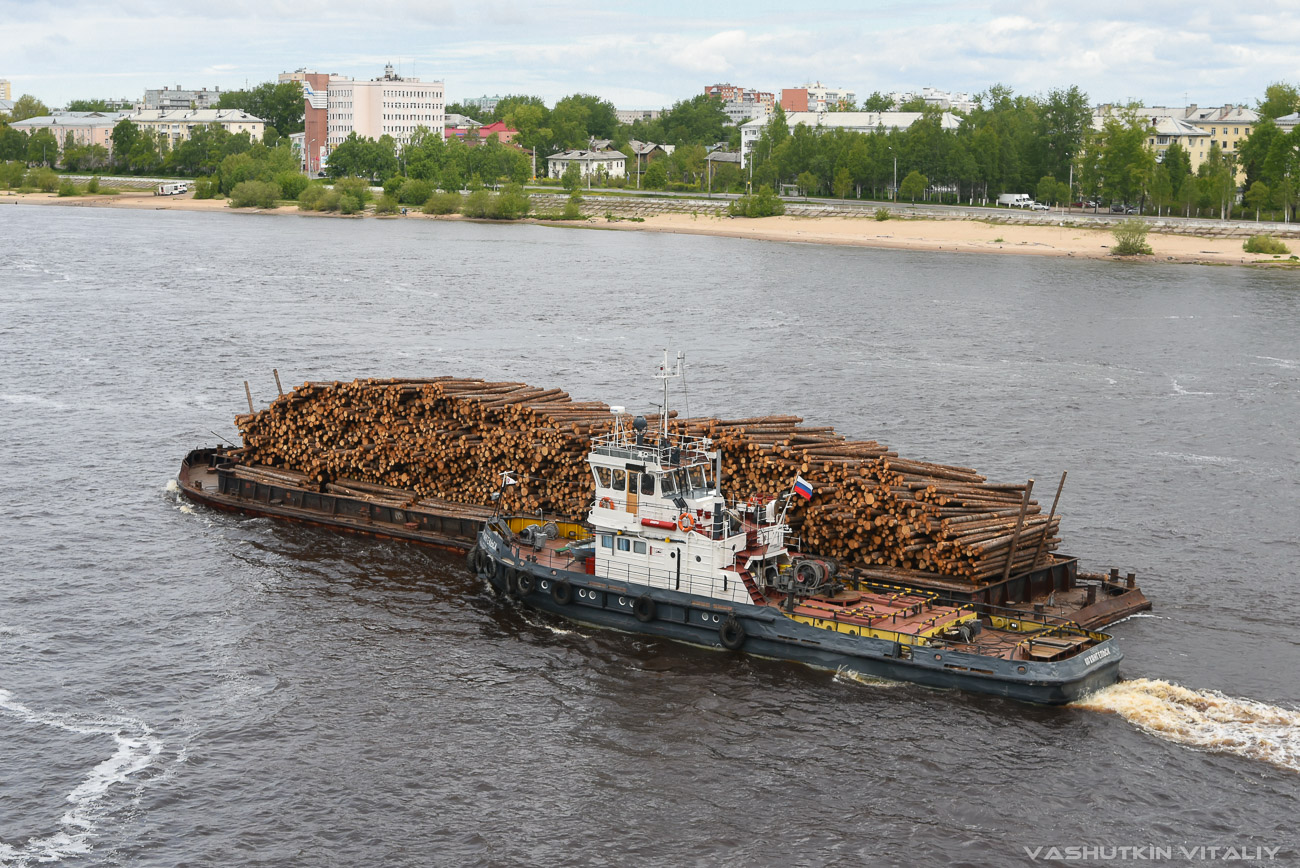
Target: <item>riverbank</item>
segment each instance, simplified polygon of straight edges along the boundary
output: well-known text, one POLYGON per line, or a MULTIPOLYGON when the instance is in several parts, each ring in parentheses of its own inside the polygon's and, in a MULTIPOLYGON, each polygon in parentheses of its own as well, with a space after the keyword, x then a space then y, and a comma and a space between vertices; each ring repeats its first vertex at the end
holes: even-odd
MULTIPOLYGON (((529 221, 562 227, 707 235, 769 241, 949 252, 1049 256, 1090 259, 1110 259, 1114 239, 1109 230, 1064 223, 1027 225, 966 220, 894 219, 879 221, 870 216, 787 216, 750 219, 703 213, 662 213, 636 221, 592 216, 578 222, 529 221)), ((53 193, 0 194, 0 206, 20 205, 122 208, 294 215, 322 217, 341 216, 302 212, 291 206, 268 209, 230 209, 226 200, 196 200, 191 196, 159 197, 147 192, 123 192, 113 196, 60 197, 53 193)), ((1147 237, 1154 254, 1128 260, 1233 265, 1293 265, 1295 260, 1244 253, 1241 239, 1152 232, 1147 237)), ((432 217, 411 209, 406 215, 382 219, 457 220, 458 215, 432 217)))

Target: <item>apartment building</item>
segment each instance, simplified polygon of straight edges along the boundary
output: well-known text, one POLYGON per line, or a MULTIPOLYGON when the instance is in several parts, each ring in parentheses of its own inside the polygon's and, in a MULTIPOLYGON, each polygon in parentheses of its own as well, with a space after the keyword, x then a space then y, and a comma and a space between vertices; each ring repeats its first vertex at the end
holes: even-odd
POLYGON ((331 149, 354 132, 359 136, 374 139, 390 135, 399 147, 407 143, 417 128, 422 127, 436 131, 443 129, 445 116, 444 83, 440 81, 423 82, 418 78, 397 76, 392 65, 388 64, 382 77, 364 81, 333 75, 329 77, 327 94, 328 112, 327 146, 331 149))
POLYGON ((856 105, 856 93, 840 88, 829 88, 817 82, 803 87, 783 89, 780 102, 782 109, 787 112, 821 112, 843 107, 856 105))
POLYGON ((772 113, 776 104, 775 94, 770 92, 761 92, 725 83, 706 86, 703 91, 707 95, 717 97, 721 100, 723 109, 731 123, 737 125, 756 118, 766 118, 772 113))
POLYGON ((112 130, 119 120, 129 114, 118 112, 62 112, 55 114, 30 118, 13 123, 12 127, 30 135, 41 130, 48 130, 54 137, 60 148, 64 147, 70 135, 75 144, 83 146, 98 145, 111 152, 112 146, 112 130))
MULTIPOLYGON (((1189 151, 1193 173, 1207 157, 1212 143, 1216 143, 1225 154, 1236 157, 1240 143, 1246 139, 1259 121, 1259 113, 1244 106, 1228 104, 1220 107, 1204 108, 1193 104, 1183 107, 1150 106, 1137 109, 1137 117, 1147 120, 1149 128, 1148 144, 1159 156, 1176 140, 1189 151), (1187 134, 1181 140, 1176 133, 1181 124, 1188 124, 1201 131, 1204 135, 1187 134), (1180 122, 1170 125, 1165 120, 1180 122)), ((1106 103, 1094 110, 1093 129, 1101 129, 1106 119, 1113 117, 1120 118, 1126 115, 1127 109, 1106 103)), ((1238 166, 1236 178, 1239 185, 1245 181, 1244 169, 1238 166)))
POLYGON ((120 119, 129 120, 141 129, 162 133, 168 137, 172 147, 189 138, 194 130, 214 124, 218 125, 233 135, 248 133, 254 142, 262 141, 265 130, 265 122, 241 109, 168 110, 164 109, 140 110, 123 114, 120 119))
POLYGON ((216 87, 212 89, 202 88, 197 90, 185 89, 178 84, 174 90, 166 86, 160 89, 149 89, 144 92, 144 97, 136 107, 145 110, 161 110, 216 109, 221 96, 220 88, 216 87))
POLYGON ((5 79, 0 79, 0 100, 10 101, 13 99, 12 94, 12 87, 10 81, 5 79))

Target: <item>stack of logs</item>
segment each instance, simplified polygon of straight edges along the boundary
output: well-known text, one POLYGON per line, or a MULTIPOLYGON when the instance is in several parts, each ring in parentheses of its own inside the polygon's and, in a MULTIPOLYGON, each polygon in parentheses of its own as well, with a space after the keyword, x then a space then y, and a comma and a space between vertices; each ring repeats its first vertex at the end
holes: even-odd
MULTIPOLYGON (((513 383, 444 377, 427 379, 370 379, 344 382, 308 382, 276 400, 266 410, 238 417, 245 464, 262 465, 332 489, 381 485, 409 490, 421 498, 482 507, 502 485, 502 473, 511 471, 518 484, 509 489, 511 511, 584 518, 594 499, 594 481, 586 460, 593 437, 610 432, 615 421, 605 403, 573 401, 565 392, 513 383)), ((1037 565, 1060 545, 1058 516, 1044 516, 1023 485, 991 484, 973 469, 906 459, 876 441, 851 441, 825 427, 804 427, 795 415, 740 419, 670 419, 670 428, 678 433, 711 438, 722 453, 723 493, 738 498, 789 492, 796 474, 814 484, 812 499, 793 498, 787 518, 806 550, 872 569, 877 577, 907 579, 905 571, 977 583, 1000 578, 1013 551, 1012 573, 1037 565)), ((650 431, 661 424, 650 415, 650 431)))

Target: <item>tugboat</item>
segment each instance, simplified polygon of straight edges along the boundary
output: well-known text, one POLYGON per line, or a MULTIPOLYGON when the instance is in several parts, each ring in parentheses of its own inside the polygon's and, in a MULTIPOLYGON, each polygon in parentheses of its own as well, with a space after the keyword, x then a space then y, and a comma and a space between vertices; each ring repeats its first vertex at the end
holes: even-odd
MULTIPOLYGON (((785 519, 793 498, 812 493, 800 477, 779 497, 756 493, 728 501, 719 490, 720 454, 710 441, 669 431, 668 380, 681 376, 682 355, 670 371, 666 352, 657 376, 665 382, 661 428, 651 433, 646 419, 613 406, 614 432, 594 439, 588 458, 596 494, 585 522, 544 521, 538 516, 507 516, 499 511, 484 523, 466 561, 479 577, 528 606, 579 622, 725 650, 798 661, 818 667, 942 688, 955 688, 1045 704, 1064 704, 1117 681, 1122 653, 1112 637, 1063 620, 983 605, 944 605, 934 593, 865 579, 829 558, 803 554, 785 519)), ((496 498, 498 509, 510 493, 508 473, 496 498)))

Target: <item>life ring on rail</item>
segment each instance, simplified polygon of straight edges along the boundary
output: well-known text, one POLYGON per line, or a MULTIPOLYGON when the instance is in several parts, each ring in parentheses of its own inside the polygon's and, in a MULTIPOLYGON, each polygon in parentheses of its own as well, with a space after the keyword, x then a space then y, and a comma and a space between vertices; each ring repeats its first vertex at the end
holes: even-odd
POLYGON ((638 622, 647 623, 655 619, 657 606, 654 600, 648 594, 644 594, 636 598, 633 607, 634 614, 638 622))
POLYGON ((610 497, 602 497, 599 501, 599 506, 603 508, 614 509, 614 503, 610 497))
POLYGON ((697 524, 693 515, 688 512, 684 512, 679 515, 677 524, 679 529, 683 532, 688 532, 697 530, 697 524))
POLYGON ((732 615, 728 615, 719 628, 719 639, 724 648, 734 651, 738 650, 745 644, 746 633, 743 625, 732 615))

